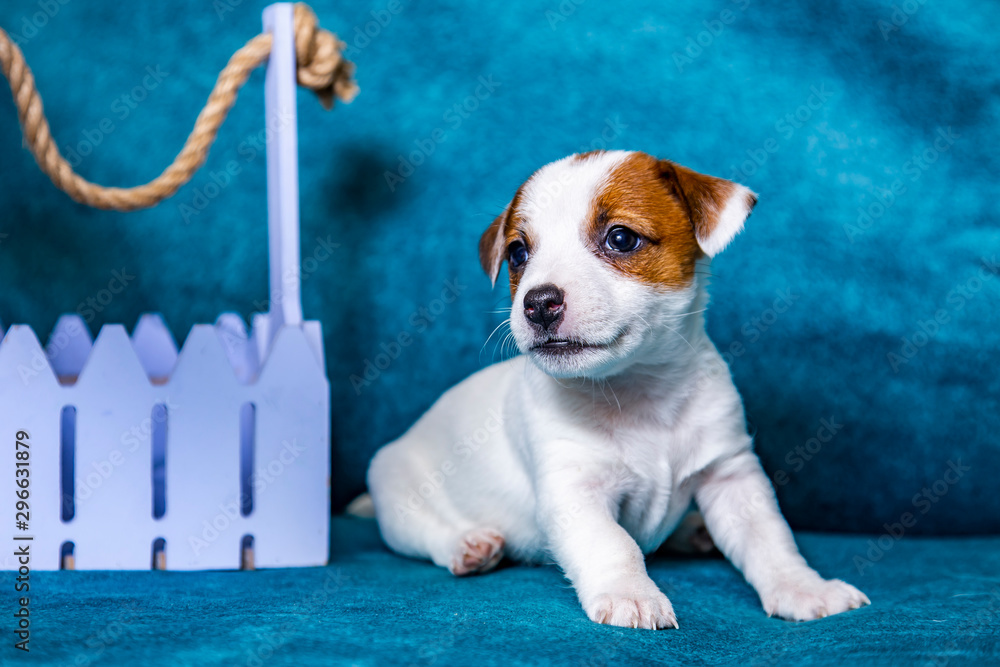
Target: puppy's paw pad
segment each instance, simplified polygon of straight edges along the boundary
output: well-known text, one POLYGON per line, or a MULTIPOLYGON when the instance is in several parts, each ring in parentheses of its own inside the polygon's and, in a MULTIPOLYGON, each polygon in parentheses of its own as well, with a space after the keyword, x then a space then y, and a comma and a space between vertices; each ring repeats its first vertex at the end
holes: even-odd
POLYGON ((590 619, 598 623, 629 628, 655 629, 679 628, 671 603, 665 595, 657 591, 649 594, 631 594, 627 595, 605 594, 597 597, 585 608, 590 619))
POLYGON ((870 600, 861 591, 841 580, 824 580, 817 576, 795 581, 787 582, 775 588, 763 601, 764 607, 769 616, 776 616, 787 620, 800 621, 813 620, 855 609, 870 604, 870 600))
POLYGON ((455 576, 462 576, 486 572, 494 568, 502 559, 505 540, 497 531, 490 529, 477 529, 468 532, 461 538, 451 561, 450 570, 455 576))

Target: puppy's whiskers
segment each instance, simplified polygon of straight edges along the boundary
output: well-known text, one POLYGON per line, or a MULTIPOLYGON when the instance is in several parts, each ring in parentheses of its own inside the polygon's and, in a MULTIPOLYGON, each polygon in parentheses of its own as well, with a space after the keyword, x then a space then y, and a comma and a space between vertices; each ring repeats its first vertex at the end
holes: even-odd
POLYGON ((622 409, 621 404, 618 398, 613 386, 610 382, 606 380, 605 382, 608 386, 611 391, 613 397, 614 397, 620 414, 622 413, 622 409))
POLYGON ((518 351, 516 340, 512 331, 508 331, 503 340, 500 346, 501 361, 505 361, 517 355, 518 351), (507 352, 507 346, 509 345, 511 349, 510 353, 507 352))
POLYGON ((605 379, 600 380, 600 386, 602 393, 602 395, 607 403, 611 406, 611 402, 608 398, 605 392, 605 387, 611 390, 613 396, 619 412, 621 415, 622 411, 620 402, 612 385, 605 379))
POLYGON ((706 311, 708 308, 702 308, 702 309, 678 314, 665 316, 670 319, 675 319, 686 316, 691 315, 698 314, 706 311))
MULTIPOLYGON (((482 361, 482 356, 484 351, 490 340, 502 327, 507 326, 509 327, 511 322, 509 317, 503 321, 493 330, 484 343, 479 354, 480 364, 482 361)), ((494 353, 495 355, 495 348, 494 353)))
POLYGON ((494 363, 497 359, 497 355, 501 361, 505 360, 505 351, 508 340, 512 337, 512 333, 509 329, 503 336, 502 338, 498 339, 497 343, 494 347, 491 357, 491 363, 494 363))
POLYGON ((495 346, 494 351, 493 359, 495 360, 498 353, 499 355, 500 361, 503 361, 505 352, 504 352, 507 340, 511 336, 511 332, 509 331, 504 334, 504 336, 499 341, 497 346, 495 346))
POLYGON ((688 346, 692 351, 697 352, 697 350, 687 339, 681 332, 665 324, 663 326, 681 338, 688 346))

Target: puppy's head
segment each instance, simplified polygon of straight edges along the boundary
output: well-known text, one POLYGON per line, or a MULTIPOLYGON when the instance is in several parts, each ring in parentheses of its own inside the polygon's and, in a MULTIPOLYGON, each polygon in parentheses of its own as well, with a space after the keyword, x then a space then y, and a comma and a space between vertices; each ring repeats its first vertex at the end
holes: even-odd
POLYGON ((571 156, 546 166, 533 174, 482 236, 479 247, 482 266, 495 283, 504 260, 508 262, 512 301, 511 328, 520 350, 544 371, 555 377, 605 377, 619 373, 638 361, 662 362, 678 338, 681 320, 690 314, 698 294, 696 263, 721 251, 741 229, 757 198, 744 186, 695 172, 679 165, 638 152, 602 151, 571 156))

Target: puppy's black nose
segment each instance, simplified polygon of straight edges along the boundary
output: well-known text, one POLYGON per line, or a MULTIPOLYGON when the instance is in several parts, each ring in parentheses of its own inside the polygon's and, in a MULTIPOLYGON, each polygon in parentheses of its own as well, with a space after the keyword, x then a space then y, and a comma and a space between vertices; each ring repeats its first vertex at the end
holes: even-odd
POLYGON ((546 330, 561 321, 565 309, 563 291, 554 285, 546 284, 531 289, 525 294, 523 302, 525 316, 528 320, 546 330))

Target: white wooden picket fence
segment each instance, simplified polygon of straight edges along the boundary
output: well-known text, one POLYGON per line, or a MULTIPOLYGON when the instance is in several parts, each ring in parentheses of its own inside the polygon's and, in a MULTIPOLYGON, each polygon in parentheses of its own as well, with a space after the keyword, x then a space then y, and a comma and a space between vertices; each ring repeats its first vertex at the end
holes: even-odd
POLYGON ((297 137, 295 118, 295 59, 291 4, 280 3, 264 10, 264 26, 274 37, 266 78, 265 120, 273 130, 267 149, 271 311, 256 315, 248 331, 239 315, 223 314, 214 325, 194 325, 179 351, 159 315, 143 315, 130 336, 122 325, 105 325, 93 343, 85 323, 76 314, 61 317, 44 348, 32 328, 17 324, 3 331, 0 353, 0 570, 18 570, 15 548, 29 545, 31 569, 152 569, 189 570, 324 565, 328 559, 330 442, 329 427, 330 404, 320 323, 302 318, 299 272, 297 137))

